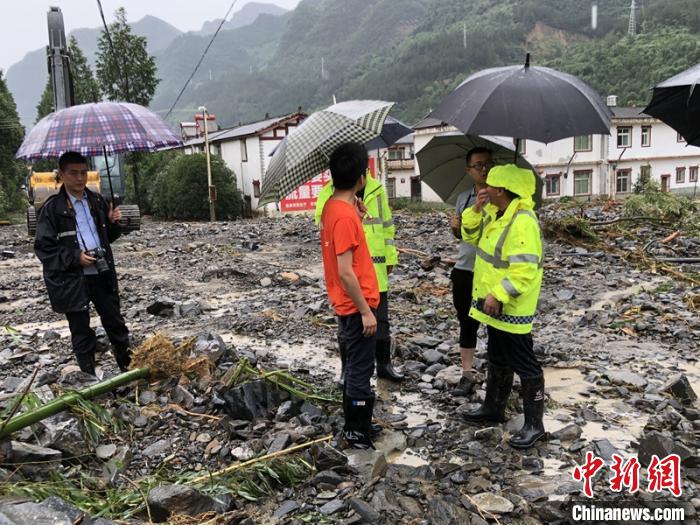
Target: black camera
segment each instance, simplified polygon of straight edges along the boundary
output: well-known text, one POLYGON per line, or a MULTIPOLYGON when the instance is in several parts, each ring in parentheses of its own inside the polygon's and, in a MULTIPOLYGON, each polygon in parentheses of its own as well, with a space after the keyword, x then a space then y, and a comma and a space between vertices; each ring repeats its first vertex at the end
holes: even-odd
POLYGON ((484 302, 485 304, 485 299, 483 298, 481 298, 477 300, 475 305, 476 310, 483 312, 484 302))
POLYGON ((87 255, 95 259, 95 267, 100 274, 104 273, 109 271, 110 269, 106 256, 107 255, 106 251, 102 247, 98 247, 91 250, 86 251, 87 255))

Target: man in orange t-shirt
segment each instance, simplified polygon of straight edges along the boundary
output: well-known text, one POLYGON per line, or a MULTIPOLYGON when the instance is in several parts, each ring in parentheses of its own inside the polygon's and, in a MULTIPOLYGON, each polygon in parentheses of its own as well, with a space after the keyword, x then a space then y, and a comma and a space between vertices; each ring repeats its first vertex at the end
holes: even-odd
POLYGON ((338 337, 346 346, 346 369, 343 393, 343 407, 345 418, 344 435, 345 447, 362 449, 373 448, 371 437, 371 422, 375 397, 369 382, 374 370, 377 322, 375 314, 380 298, 376 274, 364 233, 359 211, 356 205, 356 192, 362 189, 366 182, 365 176, 368 164, 368 155, 363 145, 356 143, 347 143, 338 147, 330 156, 330 169, 335 191, 324 207, 320 222, 320 230, 322 254, 327 293, 338 320, 338 337))

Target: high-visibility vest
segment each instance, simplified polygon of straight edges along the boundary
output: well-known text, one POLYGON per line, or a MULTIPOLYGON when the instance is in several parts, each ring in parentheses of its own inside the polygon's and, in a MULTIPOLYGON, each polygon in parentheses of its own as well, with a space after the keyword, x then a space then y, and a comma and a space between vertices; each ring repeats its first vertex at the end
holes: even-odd
POLYGON ((497 207, 489 203, 479 214, 473 207, 465 209, 462 215, 462 238, 467 242, 477 246, 472 293, 472 303, 469 315, 482 323, 510 333, 521 334, 530 333, 537 306, 543 274, 543 248, 539 224, 535 213, 516 198, 510 204, 502 216, 497 218, 497 207), (477 308, 477 302, 484 299, 489 293, 503 304, 501 314, 494 316, 487 315, 477 308))
MULTIPOLYGON (((368 175, 363 196, 363 201, 367 209, 367 214, 363 220, 363 227, 369 250, 373 261, 378 282, 379 291, 385 293, 388 289, 388 279, 387 266, 395 266, 398 262, 397 252, 394 241, 395 229, 391 211, 386 193, 382 184, 372 177, 368 175)), ((330 180, 322 189, 317 198, 315 212, 315 223, 319 224, 324 205, 333 194, 334 188, 330 180)))

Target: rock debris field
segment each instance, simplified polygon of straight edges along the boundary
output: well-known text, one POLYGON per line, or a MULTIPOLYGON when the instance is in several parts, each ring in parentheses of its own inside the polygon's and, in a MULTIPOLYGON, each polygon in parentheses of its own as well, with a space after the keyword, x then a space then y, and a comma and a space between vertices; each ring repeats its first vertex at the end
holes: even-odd
MULTIPOLYGON (((696 522, 700 508, 700 408, 696 393, 700 391, 700 266, 691 259, 700 255, 700 240, 682 233, 662 244, 671 230, 640 224, 627 230, 617 224, 600 231, 597 242, 551 234, 546 241, 545 277, 534 332, 535 350, 545 368, 547 440, 524 452, 508 447, 507 438, 523 422, 517 382, 509 403, 507 423, 490 427, 465 424, 459 414, 484 397, 483 387, 467 398, 452 393, 461 373, 449 274, 456 249, 445 212, 396 212, 400 264, 391 275, 390 306, 395 358, 409 378, 400 385, 373 379, 378 398, 374 419, 384 428, 373 452, 338 451, 335 437, 343 422, 335 382, 340 365, 335 346, 335 320, 326 298, 317 232, 310 217, 300 216, 210 224, 145 222, 141 231, 121 238, 113 246, 120 279, 122 309, 136 346, 146 342, 146 354, 157 346, 185 361, 178 372, 132 381, 96 398, 76 401, 66 410, 13 433, 0 442, 0 523, 104 524, 153 522, 231 524, 373 523, 450 524, 565 522, 572 501, 582 501, 583 484, 571 475, 589 451, 608 464, 592 481, 596 501, 668 502, 684 508, 686 523, 696 522), (681 460, 681 496, 647 491, 646 467, 654 453, 660 458, 677 453, 681 460), (640 491, 634 495, 612 492, 608 483, 613 455, 640 458, 640 491), (682 257, 692 262, 661 265, 630 255, 653 251, 653 256, 682 257)), ((75 367, 66 320, 51 311, 36 257, 23 225, 0 227, 0 408, 3 422, 67 392, 83 389, 95 381, 75 367)), ((99 328, 98 378, 103 381, 118 374, 108 341, 99 328)), ((613 211, 589 205, 587 217, 603 221, 615 216, 613 211)), ((486 373, 485 330, 479 338, 477 369, 486 373)), ((543 212, 543 222, 559 220, 565 212, 553 206, 543 212)))

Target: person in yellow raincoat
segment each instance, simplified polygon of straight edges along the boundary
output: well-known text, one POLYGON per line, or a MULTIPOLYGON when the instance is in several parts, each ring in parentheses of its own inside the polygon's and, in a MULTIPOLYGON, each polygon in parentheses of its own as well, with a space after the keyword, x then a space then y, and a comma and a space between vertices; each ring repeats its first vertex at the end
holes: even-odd
POLYGON ((542 281, 543 249, 539 224, 534 210, 535 174, 511 164, 492 168, 486 179, 486 188, 479 191, 476 203, 462 213, 462 236, 464 241, 477 246, 470 316, 488 327, 488 370, 485 400, 479 408, 462 415, 469 422, 491 421, 502 422, 505 418, 506 403, 512 388, 514 371, 520 376, 525 420, 523 427, 511 438, 510 445, 516 448, 528 448, 545 435, 543 423, 544 401, 544 378, 542 369, 534 353, 531 333, 542 281))
MULTIPOLYGON (((366 213, 362 220, 364 231, 375 268, 380 294, 380 302, 377 312, 376 365, 377 377, 397 382, 403 380, 404 376, 391 364, 391 343, 388 301, 388 276, 398 262, 397 252, 394 242, 395 229, 393 219, 386 192, 381 182, 372 177, 368 170, 365 188, 357 193, 366 208, 366 213)), ((316 199, 315 220, 318 225, 325 204, 335 190, 330 180, 323 188, 316 199)), ((342 384, 344 380, 345 360, 345 346, 339 337, 338 341, 341 358, 341 376, 338 382, 342 384)))

